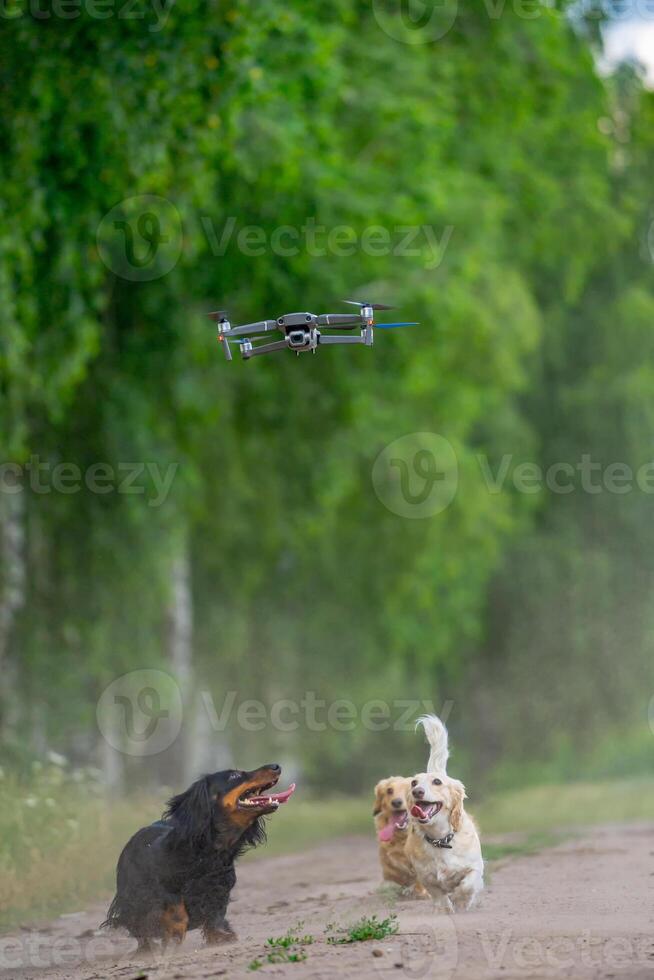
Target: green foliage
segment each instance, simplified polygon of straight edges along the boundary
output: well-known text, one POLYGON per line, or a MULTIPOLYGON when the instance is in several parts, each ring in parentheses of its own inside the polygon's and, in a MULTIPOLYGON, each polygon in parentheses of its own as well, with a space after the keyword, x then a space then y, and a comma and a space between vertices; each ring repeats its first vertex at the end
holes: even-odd
POLYGON ((300 963, 307 959, 307 954, 304 947, 313 944, 314 938, 310 935, 294 935, 302 929, 302 924, 300 921, 295 927, 291 927, 283 936, 267 938, 266 947, 269 951, 265 953, 265 960, 258 958, 253 959, 248 966, 249 971, 256 971, 267 963, 273 964, 290 963, 300 963))
MULTIPOLYGON (((653 297, 646 242, 651 196, 654 100, 628 72, 607 83, 597 76, 587 38, 554 6, 532 20, 462 0, 454 27, 435 44, 404 45, 381 30, 371 6, 348 0, 290 5, 279 0, 234 0, 228 5, 179 0, 160 23, 150 7, 141 18, 38 20, 27 14, 4 22, 0 48, 0 441, 3 459, 119 463, 150 460, 179 470, 163 506, 150 508, 145 496, 25 492, 28 588, 9 650, 20 711, 3 707, 16 758, 29 737, 81 755, 93 754, 95 701, 106 682, 127 669, 164 663, 171 561, 188 548, 192 565, 196 677, 219 698, 229 688, 270 702, 314 689, 323 698, 455 697, 453 725, 463 768, 490 772, 500 758, 523 762, 556 754, 561 735, 588 752, 600 732, 633 717, 651 683, 651 537, 648 498, 491 494, 480 479, 478 457, 576 461, 583 452, 639 464, 650 451, 654 425, 650 399, 653 297), (293 308, 327 309, 344 296, 371 292, 423 323, 418 334, 383 334, 373 350, 225 364, 202 315, 220 302, 244 320, 293 308), (395 438, 412 431, 438 431, 456 448, 460 491, 446 512, 430 520, 405 520, 387 511, 372 491, 370 473, 378 453, 395 438), (349 226, 359 241, 368 227, 429 226, 446 246, 438 262, 424 243, 417 255, 312 253, 247 255, 232 238, 221 255, 220 236, 231 217, 270 236, 282 225, 349 226), (109 269, 102 220, 119 201, 154 194, 174 205, 183 227, 182 256, 170 272, 151 281, 131 282, 109 269)), ((299 761, 314 783, 359 790, 391 766, 413 767, 415 741, 369 732, 359 726, 352 733, 272 733, 275 750, 299 761)), ((234 750, 253 753, 258 740, 230 730, 234 750)))
POLYGON ((163 797, 134 795, 130 800, 108 802, 97 771, 73 770, 61 766, 58 761, 44 766, 36 762, 19 776, 0 770, 0 874, 4 883, 0 901, 0 926, 7 927, 29 919, 77 909, 101 896, 110 895, 115 883, 115 869, 117 856, 125 842, 137 828, 154 820, 163 808, 163 797))
MULTIPOLYGON (((269 938, 266 942, 268 946, 278 948, 287 949, 293 946, 302 945, 311 945, 314 941, 313 936, 309 935, 295 935, 291 929, 287 933, 282 936, 269 938)), ((297 932, 301 929, 302 923, 298 923, 294 930, 297 932)))
POLYGON ((337 935, 329 935, 327 941, 331 944, 339 945, 372 940, 380 940, 396 934, 399 928, 396 915, 392 914, 388 918, 380 919, 375 915, 363 918, 348 926, 336 929, 337 935))
POLYGON ((302 962, 307 959, 307 953, 302 949, 293 950, 284 948, 282 949, 276 949, 267 954, 266 958, 269 963, 277 964, 278 963, 297 963, 302 962))

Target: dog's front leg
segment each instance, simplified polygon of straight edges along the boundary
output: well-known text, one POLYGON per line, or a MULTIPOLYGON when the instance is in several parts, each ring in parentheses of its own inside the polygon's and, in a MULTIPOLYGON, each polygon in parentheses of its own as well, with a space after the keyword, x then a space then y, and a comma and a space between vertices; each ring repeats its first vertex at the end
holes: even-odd
POLYGON ((148 956, 153 954, 155 950, 154 940, 149 937, 138 937, 138 944, 134 955, 143 956, 148 956))
POLYGON ((483 889, 483 876, 478 870, 471 870, 463 879, 452 894, 454 905, 457 911, 467 911, 474 905, 483 889))
POLYGON ((226 912, 229 899, 229 892, 218 900, 215 906, 207 917, 202 927, 203 935, 207 944, 214 945, 221 944, 235 940, 237 938, 235 933, 226 918, 226 912))
POLYGON ((208 945, 217 945, 236 940, 237 936, 227 920, 223 918, 222 922, 203 925, 203 933, 205 940, 208 945))
POLYGON ((434 911, 438 913, 444 912, 449 913, 453 912, 453 906, 448 894, 441 889, 438 885, 433 882, 423 883, 432 900, 434 911))
POLYGON ((183 901, 176 901, 167 905, 162 914, 161 919, 163 945, 165 949, 172 942, 179 944, 184 940, 188 928, 189 918, 187 910, 183 901))

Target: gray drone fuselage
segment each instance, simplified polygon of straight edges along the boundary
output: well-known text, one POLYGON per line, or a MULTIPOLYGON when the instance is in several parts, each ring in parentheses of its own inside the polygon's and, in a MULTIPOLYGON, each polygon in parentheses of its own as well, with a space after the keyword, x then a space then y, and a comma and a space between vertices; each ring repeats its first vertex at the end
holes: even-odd
POLYGON ((317 316, 308 312, 286 314, 278 318, 278 326, 284 331, 289 348, 298 353, 317 350, 320 334, 317 328, 317 316))
MULTIPOLYGON (((230 344, 238 343, 243 360, 254 356, 284 350, 290 350, 298 354, 310 351, 315 354, 320 345, 359 345, 372 346, 374 334, 374 310, 379 309, 392 309, 385 305, 348 300, 344 302, 360 307, 356 313, 330 313, 317 315, 306 311, 285 314, 274 319, 267 319, 232 327, 226 311, 216 311, 207 315, 218 325, 218 338, 222 344, 227 360, 232 360, 230 344), (277 330, 282 336, 280 340, 262 343, 262 335, 277 330), (355 331, 358 327, 358 332, 344 335, 343 331, 355 331), (325 329, 336 333, 323 333, 325 329)), ((415 324, 404 323, 390 324, 382 322, 381 327, 411 326, 415 324)))
MULTIPOLYGON (((338 340, 342 343, 358 343, 372 346, 372 332, 363 322, 361 335, 356 337, 324 337, 318 328, 318 323, 327 327, 331 326, 338 329, 346 318, 350 320, 356 319, 343 314, 331 314, 332 324, 328 313, 319 316, 306 311, 286 314, 277 318, 276 325, 286 338, 278 346, 286 346, 297 354, 308 352, 315 353, 320 343, 334 343, 338 340)), ((250 357, 258 350, 249 339, 241 343, 241 353, 244 360, 250 357)), ((373 315, 373 310, 364 308, 359 316, 373 315)))

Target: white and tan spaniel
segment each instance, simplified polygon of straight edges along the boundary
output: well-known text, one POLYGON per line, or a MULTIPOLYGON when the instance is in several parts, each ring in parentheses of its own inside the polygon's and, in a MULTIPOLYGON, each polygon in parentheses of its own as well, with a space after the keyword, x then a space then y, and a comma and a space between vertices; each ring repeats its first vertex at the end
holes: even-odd
POLYGON ((428 891, 438 907, 448 910, 466 910, 472 907, 483 889, 483 862, 479 836, 473 818, 464 810, 465 788, 460 781, 447 775, 448 737, 446 726, 435 716, 431 715, 420 719, 431 748, 427 772, 420 773, 411 778, 407 792, 407 809, 410 816, 405 852, 415 871, 418 882, 428 891))

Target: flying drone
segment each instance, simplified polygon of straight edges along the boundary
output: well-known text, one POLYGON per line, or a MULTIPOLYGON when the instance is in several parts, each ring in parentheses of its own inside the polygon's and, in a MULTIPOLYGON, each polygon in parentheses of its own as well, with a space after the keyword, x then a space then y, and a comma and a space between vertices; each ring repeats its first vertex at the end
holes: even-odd
POLYGON ((227 361, 232 361, 231 343, 239 345, 243 359, 288 349, 298 354, 310 351, 315 354, 319 346, 362 344, 369 347, 373 345, 374 328, 387 329, 419 325, 412 322, 375 323, 374 315, 376 310, 390 310, 395 308, 384 304, 348 300, 344 303, 359 307, 358 313, 334 313, 316 315, 308 312, 284 314, 275 319, 268 319, 232 327, 226 311, 216 311, 208 314, 209 318, 218 324, 218 339, 222 344, 227 361), (278 331, 283 335, 283 339, 267 343, 256 343, 262 340, 262 335, 271 331, 278 331), (357 328, 361 329, 359 335, 325 334, 324 329, 343 331, 357 328))

